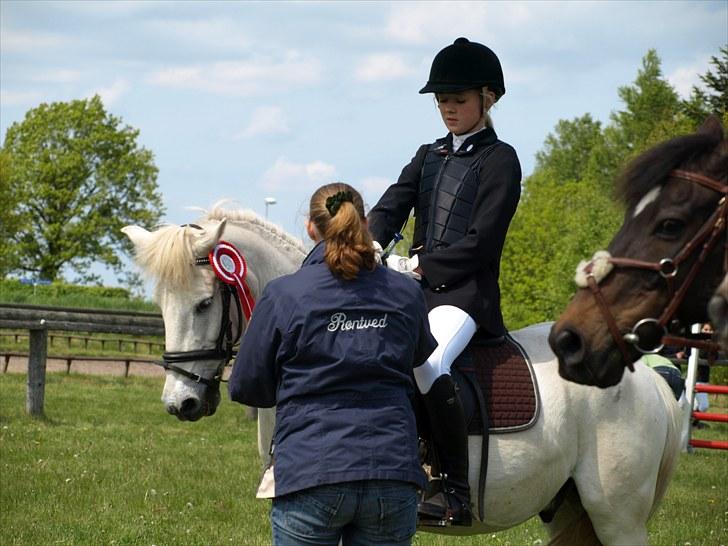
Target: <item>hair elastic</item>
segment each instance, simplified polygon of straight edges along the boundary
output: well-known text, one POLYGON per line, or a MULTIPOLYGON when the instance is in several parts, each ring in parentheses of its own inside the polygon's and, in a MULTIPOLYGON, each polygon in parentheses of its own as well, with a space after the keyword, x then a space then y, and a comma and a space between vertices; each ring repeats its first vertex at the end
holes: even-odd
POLYGON ((335 216, 343 202, 353 202, 353 197, 351 191, 340 191, 335 194, 327 198, 325 205, 331 217, 335 216))

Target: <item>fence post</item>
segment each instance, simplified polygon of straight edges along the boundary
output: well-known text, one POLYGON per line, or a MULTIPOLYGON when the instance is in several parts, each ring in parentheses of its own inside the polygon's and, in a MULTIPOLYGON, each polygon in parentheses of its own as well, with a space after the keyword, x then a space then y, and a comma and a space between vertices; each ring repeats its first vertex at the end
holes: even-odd
POLYGON ((28 371, 26 409, 29 414, 35 416, 42 416, 43 414, 46 367, 48 332, 45 326, 45 321, 41 320, 39 326, 30 330, 29 341, 28 371))

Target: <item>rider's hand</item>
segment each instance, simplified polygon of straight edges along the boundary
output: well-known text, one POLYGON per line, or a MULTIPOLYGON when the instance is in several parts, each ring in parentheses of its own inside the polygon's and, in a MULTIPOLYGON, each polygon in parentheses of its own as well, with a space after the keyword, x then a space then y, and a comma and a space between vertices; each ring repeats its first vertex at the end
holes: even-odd
POLYGON ((417 271, 419 264, 418 256, 416 255, 411 258, 390 254, 386 260, 387 267, 410 277, 416 280, 421 280, 421 274, 417 271))
POLYGON ((380 243, 376 241, 373 241, 374 255, 376 263, 382 265, 382 261, 383 249, 380 243))

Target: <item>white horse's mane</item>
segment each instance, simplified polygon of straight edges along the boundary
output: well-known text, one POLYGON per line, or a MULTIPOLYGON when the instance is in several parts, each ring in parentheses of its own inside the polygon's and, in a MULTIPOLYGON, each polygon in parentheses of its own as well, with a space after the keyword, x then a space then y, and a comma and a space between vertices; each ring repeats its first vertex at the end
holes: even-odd
POLYGON ((226 209, 221 205, 226 201, 219 201, 208 211, 199 208, 204 215, 197 220, 201 226, 187 224, 180 226, 171 224, 163 225, 153 232, 143 245, 137 245, 135 259, 138 265, 149 275, 156 278, 158 282, 174 286, 186 287, 193 277, 195 269, 196 249, 200 247, 211 247, 215 233, 215 225, 224 220, 229 224, 241 225, 257 234, 281 250, 300 254, 301 259, 306 256, 302 241, 290 235, 278 226, 261 218, 251 210, 243 209, 226 209))
POLYGON ((284 245, 288 245, 300 251, 304 257, 306 253, 303 244, 301 240, 292 236, 286 232, 280 227, 264 219, 250 209, 226 209, 222 205, 229 201, 219 201, 213 205, 212 209, 206 212, 206 216, 204 220, 214 221, 216 220, 220 221, 226 218, 230 222, 247 224, 268 239, 272 238, 277 240, 284 245))

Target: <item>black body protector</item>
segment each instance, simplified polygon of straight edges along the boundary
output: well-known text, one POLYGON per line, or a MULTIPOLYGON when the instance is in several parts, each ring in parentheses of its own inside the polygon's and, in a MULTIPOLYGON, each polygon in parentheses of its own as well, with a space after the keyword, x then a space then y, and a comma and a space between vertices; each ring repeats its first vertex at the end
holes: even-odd
POLYGON ((425 157, 421 173, 413 242, 413 252, 422 249, 427 252, 450 246, 467 234, 479 184, 478 170, 482 161, 498 146, 498 142, 473 151, 473 145, 463 145, 459 151, 450 154, 447 144, 441 140, 431 145, 425 157))

